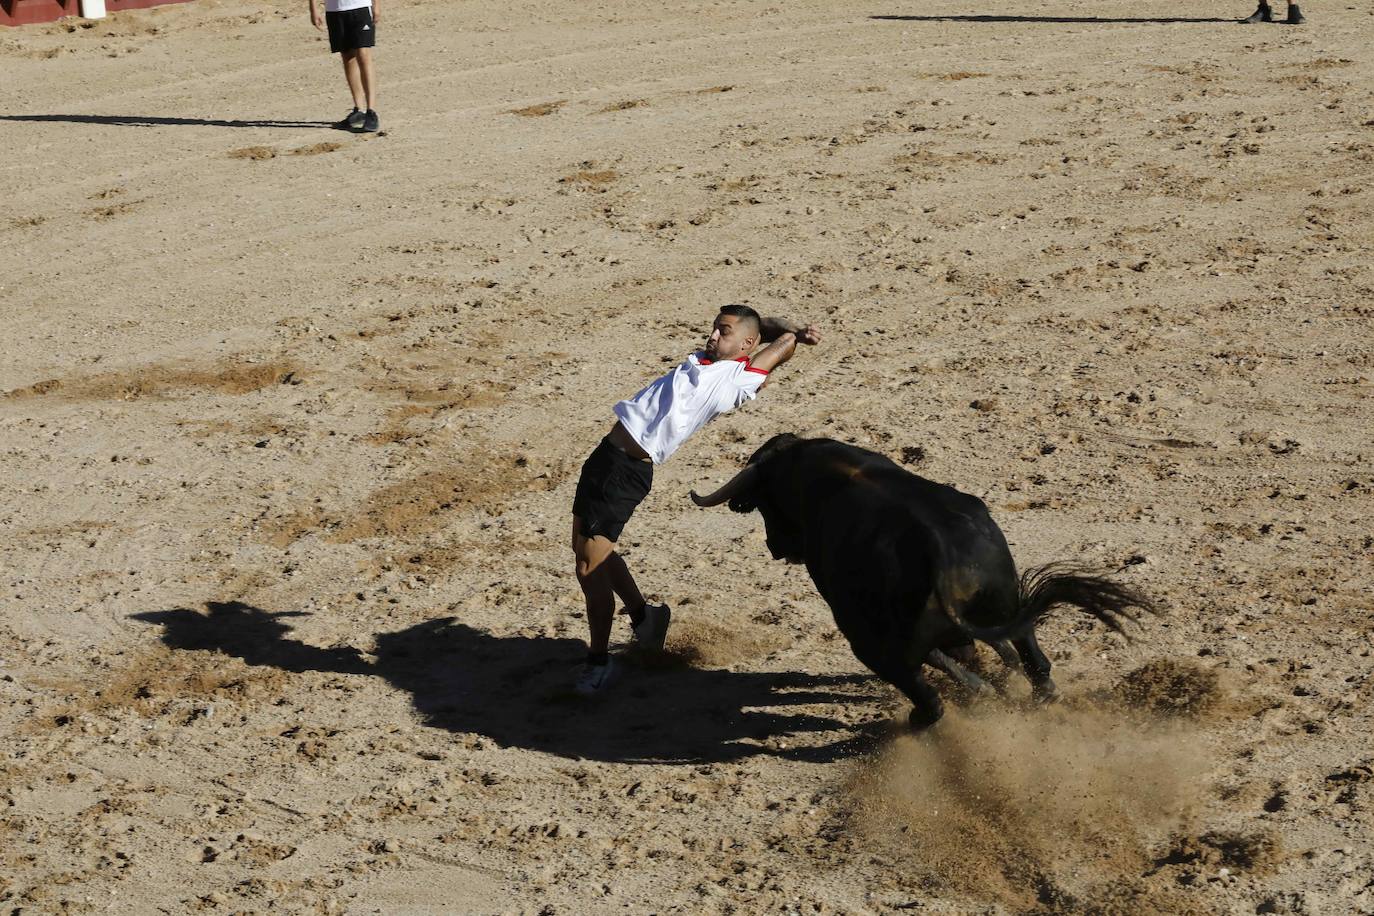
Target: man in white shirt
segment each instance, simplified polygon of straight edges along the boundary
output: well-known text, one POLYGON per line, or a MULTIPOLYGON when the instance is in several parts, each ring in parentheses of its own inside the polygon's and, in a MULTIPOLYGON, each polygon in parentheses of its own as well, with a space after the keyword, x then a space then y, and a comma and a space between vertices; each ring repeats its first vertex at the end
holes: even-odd
POLYGON ((381 129, 376 109, 376 83, 372 55, 377 25, 381 19, 374 0, 325 0, 325 15, 321 18, 317 0, 308 0, 311 21, 315 28, 328 31, 331 52, 340 54, 354 105, 352 112, 333 126, 344 130, 375 133, 381 129))
POLYGON ((764 319, 746 305, 726 305, 717 316, 704 349, 690 355, 682 364, 614 407, 617 423, 584 463, 574 499, 572 536, 577 578, 585 597, 590 635, 588 656, 575 685, 578 693, 598 694, 612 684, 618 671, 608 652, 616 595, 622 599, 638 644, 657 649, 663 647, 672 611, 665 605, 648 605, 623 559, 615 550, 616 541, 632 513, 652 487, 653 465, 663 463, 695 432, 711 420, 753 399, 768 379, 769 373, 792 357, 798 342, 814 346, 821 338, 816 328, 778 319, 764 319))

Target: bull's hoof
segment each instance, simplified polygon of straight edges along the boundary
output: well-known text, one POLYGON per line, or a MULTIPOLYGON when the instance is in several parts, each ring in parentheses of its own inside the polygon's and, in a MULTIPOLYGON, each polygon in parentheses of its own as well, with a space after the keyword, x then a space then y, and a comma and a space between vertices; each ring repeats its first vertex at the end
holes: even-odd
POLYGON ((1060 702, 1062 697, 1053 681, 1047 679, 1042 682, 1033 686, 1032 695, 1035 702, 1040 705, 1052 705, 1060 702))
POLYGON ((997 698, 1000 693, 993 686, 979 679, 974 686, 960 686, 953 697, 957 705, 964 707, 975 706, 980 703, 997 698))
POLYGON ((968 702, 977 702, 994 699, 998 698, 1003 692, 983 681, 979 686, 977 690, 971 692, 968 697, 968 702))
POLYGON ((995 697, 1002 699, 1006 699, 1009 695, 1011 681, 1005 672, 996 672, 989 675, 988 681, 995 697))
POLYGON ((937 711, 933 716, 918 709, 913 708, 909 714, 908 719, 909 728, 914 732, 919 733, 926 732, 939 721, 942 716, 941 712, 937 711))

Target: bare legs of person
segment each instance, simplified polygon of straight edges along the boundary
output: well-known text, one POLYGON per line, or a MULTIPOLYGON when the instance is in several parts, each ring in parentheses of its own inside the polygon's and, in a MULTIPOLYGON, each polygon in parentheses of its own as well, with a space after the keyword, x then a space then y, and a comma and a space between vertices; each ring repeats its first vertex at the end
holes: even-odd
POLYGON ((359 57, 361 49, 340 51, 345 75, 352 97, 354 107, 359 110, 365 110, 369 107, 363 86, 360 72, 359 57))
POLYGON ((346 78, 355 108, 361 111, 372 113, 374 118, 377 98, 376 80, 371 47, 340 51, 346 78))
POLYGON ((573 517, 572 544, 577 579, 584 594, 589 630, 589 649, 587 670, 579 683, 580 692, 594 693, 608 685, 614 674, 609 659, 609 642, 615 611, 615 598, 619 596, 629 614, 643 611, 646 602, 624 560, 615 550, 615 543, 602 536, 587 537, 582 534, 580 519, 573 517))

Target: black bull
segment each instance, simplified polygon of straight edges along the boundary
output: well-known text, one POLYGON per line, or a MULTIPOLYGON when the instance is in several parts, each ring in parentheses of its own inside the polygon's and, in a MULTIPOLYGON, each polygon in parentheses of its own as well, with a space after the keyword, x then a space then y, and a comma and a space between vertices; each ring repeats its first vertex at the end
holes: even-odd
POLYGON ((914 706, 908 721, 917 729, 931 725, 943 715, 940 696, 924 679, 922 665, 932 663, 969 687, 980 683, 947 654, 964 654, 976 639, 992 644, 1007 663, 1019 661, 1041 700, 1055 696, 1049 662, 1035 641, 1034 624, 1056 605, 1073 605, 1120 631, 1120 618, 1137 619, 1141 610, 1152 611, 1151 602, 1132 588, 1054 563, 1019 575, 1004 536, 979 498, 914 475, 878 453, 829 439, 805 439, 785 434, 773 437, 754 453, 745 469, 709 497, 691 496, 700 507, 728 502, 731 509, 744 514, 757 508, 764 517, 768 547, 775 558, 804 564, 859 661, 906 694, 914 706))

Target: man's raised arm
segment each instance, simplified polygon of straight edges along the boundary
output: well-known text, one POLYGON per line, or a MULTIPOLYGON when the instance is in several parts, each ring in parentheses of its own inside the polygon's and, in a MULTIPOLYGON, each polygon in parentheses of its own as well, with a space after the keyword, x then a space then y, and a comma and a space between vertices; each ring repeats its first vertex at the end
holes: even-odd
POLYGON ((821 336, 817 328, 809 323, 805 325, 785 319, 768 317, 762 319, 760 327, 760 336, 767 345, 750 359, 750 366, 768 372, 783 364, 794 354, 797 343, 812 345, 819 343, 821 336))

